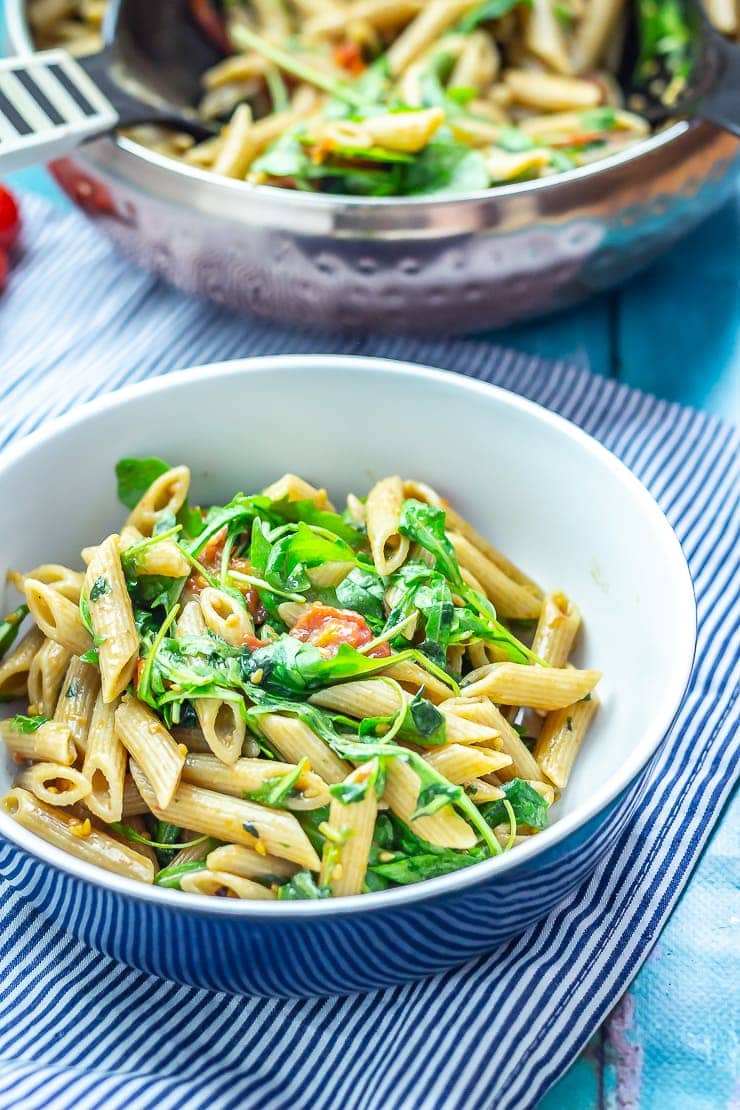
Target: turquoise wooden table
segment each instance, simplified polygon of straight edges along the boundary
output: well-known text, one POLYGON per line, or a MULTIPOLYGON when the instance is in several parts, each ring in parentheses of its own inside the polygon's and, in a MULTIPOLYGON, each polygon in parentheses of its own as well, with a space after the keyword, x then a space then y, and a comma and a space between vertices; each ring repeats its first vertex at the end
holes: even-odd
MULTIPOLYGON (((632 987, 574 1065, 542 1102, 537 1110, 710 1110, 739 1105, 736 1073, 736 1033, 730 1016, 740 1010, 731 993, 740 981, 736 894, 740 879, 737 845, 739 803, 737 795, 728 807, 667 926, 632 987)), ((511 328, 492 336, 498 342, 541 355, 561 357, 671 400, 712 411, 740 423, 740 190, 734 200, 647 271, 619 290, 552 319, 511 328)), ((68 203, 43 170, 14 175, 8 182, 19 191, 30 190, 62 206, 68 203)), ((0 4, 0 42, 2 38, 2 8, 0 4)))

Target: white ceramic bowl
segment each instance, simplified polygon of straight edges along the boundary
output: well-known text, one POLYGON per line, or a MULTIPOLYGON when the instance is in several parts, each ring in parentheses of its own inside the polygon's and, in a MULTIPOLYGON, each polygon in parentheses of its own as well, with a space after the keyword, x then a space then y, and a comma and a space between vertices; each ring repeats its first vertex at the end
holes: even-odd
MULTIPOLYGON (((679 543, 660 510, 639 481, 606 449, 569 422, 507 391, 440 371, 374 359, 294 356, 239 361, 172 374, 102 398, 45 427, 0 456, 0 572, 53 560, 79 566, 79 549, 120 525, 113 469, 120 456, 153 454, 192 467, 195 502, 223 501, 240 489, 253 491, 289 469, 328 487, 339 501, 348 490, 365 491, 374 478, 396 472, 431 483, 544 587, 562 589, 577 601, 586 627, 576 659, 605 673, 598 691, 602 704, 550 829, 510 854, 436 880, 353 899, 273 904, 210 900, 137 884, 97 870, 57 851, 0 813, 0 870, 24 893, 87 941, 127 962, 188 982, 242 992, 302 994, 365 988, 417 977, 485 950, 543 915, 584 876, 613 841, 635 804, 643 772, 677 713, 692 666, 695 638, 694 592, 679 543), (371 949, 379 913, 388 916, 397 934, 406 928, 415 958, 373 963, 345 952, 333 961, 322 960, 328 929, 366 930, 371 949), (421 945, 436 913, 466 924, 459 947, 421 945), (233 955, 242 945, 254 955, 234 979, 233 955), (49 894, 48 868, 56 868, 61 899, 49 894), (211 937, 208 962, 197 949, 200 935, 211 937), (138 917, 158 923, 155 930, 134 929, 138 917), (299 971, 308 952, 314 972, 299 971)), ((14 768, 5 758, 0 766, 0 788, 9 785, 14 768)))

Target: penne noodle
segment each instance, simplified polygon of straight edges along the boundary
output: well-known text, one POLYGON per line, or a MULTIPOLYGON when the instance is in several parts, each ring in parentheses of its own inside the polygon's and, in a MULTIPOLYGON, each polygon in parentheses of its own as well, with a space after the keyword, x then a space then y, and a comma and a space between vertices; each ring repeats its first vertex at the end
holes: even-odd
POLYGON ((273 500, 279 501, 285 498, 290 502, 308 500, 312 501, 317 509, 324 511, 335 511, 333 505, 328 497, 326 489, 315 487, 297 475, 287 473, 274 483, 264 489, 263 494, 273 500))
MULTIPOLYGON (((287 775, 296 770, 296 765, 263 759, 240 759, 229 767, 214 756, 192 753, 186 757, 182 777, 185 781, 237 797, 257 791, 271 780, 287 775)), ((319 808, 329 803, 330 799, 326 785, 318 775, 309 770, 304 770, 295 782, 295 795, 286 797, 283 804, 289 809, 306 810, 319 808)))
POLYGON ((297 871, 297 865, 274 856, 263 855, 253 849, 241 844, 225 844, 209 851, 207 855, 208 866, 211 870, 220 871, 250 879, 288 879, 297 871))
POLYGON ((597 107, 602 101, 602 90, 595 82, 574 78, 522 70, 510 69, 504 75, 504 80, 513 98, 514 102, 523 106, 544 111, 561 111, 569 109, 587 109, 597 107))
POLYGON ((28 579, 39 581, 60 593, 75 604, 78 604, 84 577, 83 573, 59 564, 42 564, 20 577, 19 589, 23 592, 23 583, 28 579))
POLYGON ((259 729, 279 755, 289 763, 296 764, 304 757, 308 758, 311 767, 326 784, 340 783, 351 770, 351 766, 336 755, 329 746, 298 718, 277 714, 263 714, 258 719, 259 729))
POLYGON ((22 771, 16 778, 14 786, 23 788, 31 792, 40 801, 50 806, 64 807, 73 805, 87 798, 90 792, 90 783, 82 773, 68 765, 51 762, 38 762, 22 771))
POLYGON ((244 604, 239 602, 230 594, 215 588, 207 587, 201 591, 199 601, 205 625, 208 629, 234 647, 242 645, 247 637, 254 636, 255 631, 253 621, 244 604))
POLYGON ((98 651, 102 693, 105 702, 113 702, 132 681, 139 657, 139 637, 134 618, 131 600, 127 589, 120 558, 117 535, 111 535, 99 545, 89 563, 85 577, 84 594, 89 608, 90 618, 98 651))
POLYGON ((563 789, 567 784, 576 757, 598 705, 597 699, 593 697, 586 701, 581 701, 548 714, 546 718, 535 746, 534 754, 543 775, 559 789, 563 789))
POLYGON ((186 754, 185 746, 177 744, 157 716, 146 706, 130 694, 125 694, 116 710, 114 717, 116 735, 134 760, 139 764, 149 783, 159 806, 165 809, 172 801, 180 781, 186 754))
POLYGON ((48 806, 38 800, 28 791, 21 788, 13 788, 2 800, 3 809, 17 822, 49 843, 86 862, 117 874, 151 884, 154 877, 154 868, 150 860, 141 854, 91 825, 89 819, 82 820, 62 810, 48 806))
POLYGON ((31 616, 44 635, 68 648, 74 655, 82 655, 92 647, 92 641, 88 632, 84 627, 78 605, 71 601, 52 587, 31 578, 25 578, 24 583, 24 592, 31 616))
POLYGON ((429 0, 417 16, 398 37, 389 49, 386 56, 389 71, 394 77, 399 75, 439 38, 441 34, 458 21, 470 10, 475 7, 479 0, 429 0))
POLYGON ((95 703, 100 687, 100 674, 96 668, 75 656, 70 660, 54 714, 54 721, 68 727, 78 751, 84 754, 86 748, 88 731, 95 703))
MULTIPOLYGON (((486 723, 497 731, 502 753, 508 755, 512 761, 511 766, 497 773, 503 778, 512 778, 537 779, 539 775, 538 764, 519 735, 510 723, 488 697, 470 697, 470 712, 476 720, 486 723)), ((463 713, 464 709, 460 707, 456 712, 463 713)))
POLYGON ((135 528, 145 537, 150 537, 158 520, 163 513, 176 515, 185 503, 188 494, 190 482, 190 472, 187 466, 178 466, 168 470, 153 481, 127 519, 126 524, 135 528))
MULTIPOLYGON (((177 578, 187 576, 190 571, 190 566, 174 539, 164 537, 156 542, 150 543, 139 553, 135 557, 135 563, 138 574, 177 578)), ((146 538, 132 525, 125 525, 119 537, 119 550, 123 553, 146 538)))
POLYGON ((438 705, 454 695, 452 689, 438 678, 413 661, 393 662, 392 656, 388 666, 383 672, 386 677, 392 678, 404 687, 409 687, 412 693, 416 693, 424 687, 424 697, 438 705))
POLYGON ((567 75, 573 73, 573 68, 552 0, 530 0, 530 6, 523 12, 524 34, 524 41, 528 50, 558 74, 567 75))
POLYGON ((399 519, 403 503, 403 492, 400 477, 394 476, 379 481, 371 490, 367 498, 366 509, 367 531, 375 567, 379 575, 390 575, 406 560, 409 548, 409 540, 398 532, 399 519))
POLYGON ((318 871, 320 862, 304 831, 293 815, 182 782, 168 806, 159 806, 155 792, 143 771, 132 760, 131 770, 138 789, 154 814, 158 818, 227 842, 240 843, 298 864, 302 867, 318 871))
POLYGON ((331 803, 319 881, 321 885, 329 886, 333 896, 344 896, 362 893, 378 809, 374 781, 378 773, 378 762, 375 758, 361 765, 351 772, 344 783, 353 787, 365 787, 364 796, 359 800, 346 803, 334 796, 331 803))
MULTIPOLYGON (((224 763, 233 764, 241 754, 245 743, 246 731, 246 720, 242 710, 243 703, 217 698, 195 698, 193 704, 207 749, 211 750, 224 763)), ((178 635, 204 635, 206 625, 201 602, 193 601, 186 604, 177 623, 178 635)), ((186 741, 186 745, 189 749, 191 744, 186 741)))
POLYGON ((28 701, 37 713, 50 717, 54 714, 63 682, 71 657, 70 649, 52 640, 46 639, 33 658, 28 671, 28 701))
POLYGON ((204 869, 183 874, 180 880, 180 888, 187 893, 228 897, 249 900, 269 900, 275 898, 275 894, 268 888, 252 880, 228 873, 204 869))
POLYGON ((602 58, 624 9, 624 0, 590 0, 577 24, 573 46, 573 52, 575 67, 578 72, 586 72, 593 69, 602 58))
POLYGON ((14 728, 11 722, 6 720, 0 724, 0 729, 5 746, 16 761, 21 762, 29 760, 50 762, 69 767, 76 761, 77 752, 69 728, 65 725, 50 721, 45 722, 33 732, 25 733, 14 728))
POLYGON ((484 775, 491 774, 511 765, 511 757, 503 753, 490 749, 452 744, 438 751, 425 755, 426 760, 453 784, 464 784, 484 775))
POLYGON ((484 695, 501 704, 547 710, 562 708, 582 699, 591 693, 601 676, 597 670, 578 670, 574 668, 550 668, 506 662, 490 664, 476 672, 471 672, 463 689, 463 694, 470 697, 484 695))
POLYGON ((131 775, 127 773, 124 779, 122 795, 122 816, 126 818, 148 814, 149 808, 142 798, 131 775))
POLYGON ((20 696, 27 692, 27 685, 31 667, 35 658, 45 641, 43 633, 37 628, 33 626, 22 638, 19 642, 0 664, 0 695, 5 701, 20 696))
POLYGON ((471 780, 465 784, 466 792, 476 804, 481 805, 491 801, 500 800, 505 797, 505 792, 499 787, 484 779, 477 778, 471 780))
POLYGON ((578 610, 563 593, 557 592, 546 595, 543 601, 541 612, 532 645, 532 652, 553 667, 564 667, 570 655, 580 624, 580 615, 578 610))
POLYGON ((399 759, 388 760, 386 771, 386 783, 383 797, 395 814, 408 824, 415 834, 432 844, 442 847, 465 849, 473 847, 477 838, 472 828, 448 804, 433 815, 413 819, 413 814, 417 808, 420 785, 418 775, 405 763, 399 759))
POLYGON ((90 791, 85 804, 97 817, 108 823, 121 821, 124 808, 124 786, 126 779, 127 753, 116 732, 115 717, 118 702, 105 702, 101 692, 97 697, 91 718, 82 770, 90 785, 90 791))
POLYGON ((481 584, 496 610, 499 617, 522 620, 536 619, 539 615, 541 606, 540 598, 527 586, 521 584, 510 578, 494 563, 475 547, 473 543, 461 535, 454 533, 447 533, 456 555, 460 567, 470 571, 481 584))

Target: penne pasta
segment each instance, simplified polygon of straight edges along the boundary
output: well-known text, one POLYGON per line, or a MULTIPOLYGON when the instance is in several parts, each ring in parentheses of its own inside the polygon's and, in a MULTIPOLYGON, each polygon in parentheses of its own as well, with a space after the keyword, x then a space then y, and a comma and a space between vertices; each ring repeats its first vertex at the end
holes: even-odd
POLYGON ((150 537, 160 516, 166 513, 176 515, 182 507, 187 497, 190 483, 190 470, 185 466, 178 466, 168 470, 153 481, 127 519, 126 524, 137 529, 145 537, 150 537))
POLYGON ((101 692, 97 697, 91 717, 82 771, 91 786, 85 804, 97 817, 108 823, 121 821, 124 809, 124 787, 126 779, 127 753, 117 734, 115 722, 117 702, 105 702, 101 692))
POLYGON ((133 760, 137 762, 148 779, 159 806, 164 808, 170 805, 179 783, 187 752, 184 746, 177 744, 156 715, 130 694, 125 694, 115 711, 114 718, 116 735, 133 760))
POLYGON ((580 625, 580 615, 577 609, 564 594, 557 592, 547 595, 543 601, 542 609, 532 645, 532 651, 542 660, 554 667, 565 667, 580 625))
POLYGON ((220 871, 250 879, 274 880, 279 879, 288 879, 297 871, 297 865, 275 856, 263 855, 253 849, 241 844, 225 844, 209 851, 207 855, 208 866, 211 870, 220 871))
POLYGON ((93 647, 91 638, 83 623, 78 605, 71 601, 52 587, 32 578, 25 578, 24 583, 24 592, 31 616, 42 633, 47 637, 61 644, 75 655, 82 655, 93 647))
POLYGON ((77 751, 68 726, 52 721, 47 721, 34 731, 26 732, 17 728, 12 719, 1 722, 0 729, 5 746, 16 761, 21 762, 29 760, 50 762, 69 767, 76 761, 77 751))
POLYGON ((598 705, 596 697, 585 701, 581 701, 548 714, 536 743, 534 753, 542 772, 550 782, 561 790, 566 786, 576 757, 598 705))
POLYGON ((244 643, 246 638, 255 635, 254 624, 244 605, 236 600, 232 595, 211 587, 206 587, 200 594, 200 605, 205 625, 212 632, 233 646, 239 646, 244 643))
POLYGON ((376 483, 369 493, 366 506, 367 531, 374 563, 378 574, 387 575, 398 569, 408 554, 409 540, 398 532, 399 519, 403 501, 403 492, 400 477, 394 476, 376 483))
POLYGON ((471 673, 463 690, 464 694, 471 697, 484 695, 501 704, 547 710, 562 708, 589 695, 601 677, 600 672, 593 670, 578 670, 574 668, 550 668, 506 662, 493 664, 471 673))
POLYGON ((521 584, 510 578, 493 562, 477 549, 473 543, 461 535, 454 533, 448 533, 448 537, 456 554, 460 567, 471 572, 480 583, 496 609, 498 616, 510 619, 526 620, 535 619, 539 616, 541 605, 540 599, 530 587, 521 584))
POLYGON ((321 884, 329 887, 334 896, 361 894, 364 884, 377 813, 377 801, 374 785, 379 769, 377 760, 371 760, 352 771, 345 781, 345 785, 355 789, 364 787, 364 794, 360 800, 343 801, 341 797, 333 797, 331 803, 320 875, 321 884))
POLYGON ((100 687, 100 674, 96 668, 74 656, 68 666, 53 718, 56 723, 67 726, 78 751, 83 754, 86 749, 88 731, 95 703, 100 687))
POLYGON ((149 859, 91 825, 89 819, 82 820, 60 809, 48 806, 38 800, 28 791, 21 788, 14 788, 1 800, 2 807, 14 820, 49 843, 86 862, 126 877, 151 884, 154 877, 154 867, 149 859))
POLYGON ((447 805, 433 815, 414 818, 419 796, 420 784, 417 774, 405 763, 398 759, 389 762, 385 772, 387 776, 384 797, 393 812, 412 828, 414 833, 431 844, 460 850, 472 848, 476 841, 476 835, 470 826, 447 805))
POLYGON ((426 760, 446 777, 453 784, 467 783, 479 777, 496 772, 511 765, 512 761, 511 757, 501 752, 485 748, 451 744, 441 750, 425 755, 426 760))
POLYGON ((39 629, 34 627, 25 634, 17 645, 0 664, 0 697, 6 700, 23 695, 27 692, 28 680, 31 667, 38 652, 44 644, 44 635, 39 629))
POLYGON ((63 682, 71 657, 71 650, 53 640, 46 639, 33 657, 28 672, 28 699, 35 712, 50 717, 54 714, 63 682))
MULTIPOLYGON (((187 755, 183 769, 183 781, 206 787, 237 797, 256 792, 278 779, 291 774, 297 770, 297 765, 262 759, 240 759, 229 767, 214 756, 194 753, 187 755)), ((329 803, 330 799, 326 785, 318 775, 309 770, 303 770, 296 780, 293 793, 285 797, 283 804, 289 809, 302 810, 317 809, 329 803)))
POLYGON ((84 591, 98 652, 103 700, 109 703, 114 701, 126 688, 132 680, 139 657, 139 636, 135 624, 131 600, 127 590, 120 558, 117 535, 110 535, 96 550, 88 566, 84 583, 84 591))
POLYGON ((201 894, 252 900, 267 900, 272 899, 276 896, 269 888, 249 879, 226 872, 213 871, 208 869, 183 874, 180 880, 180 888, 187 893, 201 894))
POLYGON ((24 770, 17 776, 14 785, 29 791, 40 801, 47 805, 61 807, 72 806, 87 798, 90 792, 90 783, 81 772, 68 765, 51 762, 37 762, 24 770))
POLYGON ((340 783, 351 770, 351 766, 335 754, 327 744, 299 719, 279 714, 265 714, 258 717, 259 729, 282 758, 291 763, 298 763, 305 755, 313 769, 326 784, 340 783))
POLYGON ((23 592, 23 584, 27 578, 39 582, 50 587, 75 604, 79 602, 84 577, 83 573, 59 564, 42 564, 19 578, 18 587, 23 592))
POLYGON ((254 803, 182 782, 167 806, 160 806, 153 788, 142 770, 132 760, 131 770, 139 791, 157 818, 229 842, 238 843, 254 848, 259 844, 266 854, 291 861, 311 870, 319 870, 319 859, 295 816, 254 803))

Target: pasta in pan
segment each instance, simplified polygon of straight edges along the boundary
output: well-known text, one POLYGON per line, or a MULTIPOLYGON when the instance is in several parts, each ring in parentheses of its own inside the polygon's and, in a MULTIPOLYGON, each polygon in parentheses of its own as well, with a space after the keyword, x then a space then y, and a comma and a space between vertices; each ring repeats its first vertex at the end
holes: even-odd
POLYGON ((418 882, 497 856, 538 835, 569 775, 597 707, 594 691, 601 674, 570 663, 582 618, 572 600, 560 592, 545 593, 427 485, 394 475, 378 480, 364 500, 350 494, 345 512, 336 511, 325 490, 289 474, 263 491, 204 509, 189 504, 189 470, 154 459, 122 459, 117 468, 119 497, 131 513, 122 531, 84 549, 85 576, 10 573, 27 600, 0 625, 0 641, 10 696, 27 695, 28 710, 4 721, 0 732, 19 773, 2 806, 9 815, 50 843, 112 872, 194 894, 251 900, 343 897, 418 882), (80 586, 77 605, 60 587, 74 580, 80 586), (13 644, 27 616, 35 622, 16 648, 13 644))
MULTIPOLYGON (((650 134, 645 93, 623 91, 617 79, 628 20, 627 0, 330 0, 319 4, 305 0, 235 0, 221 7, 210 0, 191 0, 191 14, 225 58, 204 73, 200 114, 214 124, 214 137, 196 144, 190 136, 151 126, 132 128, 130 137, 162 153, 227 177, 292 189, 373 196, 463 193, 559 173, 625 150, 650 134)), ((671 110, 684 89, 693 58, 692 33, 680 0, 634 0, 640 43, 633 85, 647 88, 671 110)), ((39 46, 63 45, 81 54, 98 48, 104 0, 29 0, 29 18, 39 46)), ((707 0, 708 15, 724 34, 737 36, 740 25, 736 0, 707 0)))

